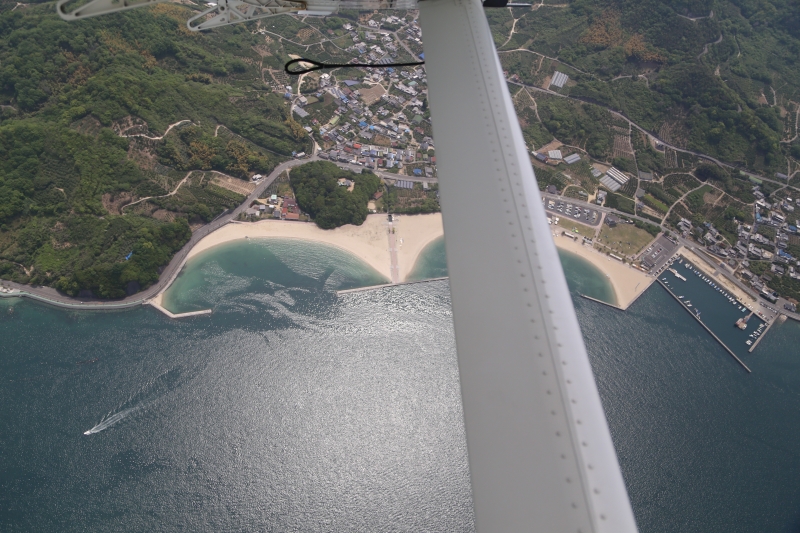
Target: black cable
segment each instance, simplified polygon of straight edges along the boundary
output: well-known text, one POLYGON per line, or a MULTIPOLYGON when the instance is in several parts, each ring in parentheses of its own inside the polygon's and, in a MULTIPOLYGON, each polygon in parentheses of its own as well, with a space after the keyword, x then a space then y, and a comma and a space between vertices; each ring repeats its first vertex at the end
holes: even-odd
POLYGON ((349 63, 339 64, 329 64, 323 63, 313 60, 302 58, 298 58, 287 62, 284 67, 286 73, 290 75, 298 75, 324 69, 354 67, 381 68, 415 66, 424 65, 425 61, 402 63, 376 64, 349 63), (291 70, 290 66, 301 62, 308 63, 315 66, 298 70, 291 70))

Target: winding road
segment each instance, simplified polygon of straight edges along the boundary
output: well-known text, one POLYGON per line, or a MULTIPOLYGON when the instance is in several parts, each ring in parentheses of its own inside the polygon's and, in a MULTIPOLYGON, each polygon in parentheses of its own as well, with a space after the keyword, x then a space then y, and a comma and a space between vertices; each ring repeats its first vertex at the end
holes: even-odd
MULTIPOLYGON (((705 160, 710 161, 724 167, 737 171, 741 170, 761 180, 783 186, 787 185, 785 181, 780 181, 758 175, 731 164, 719 160, 709 155, 675 146, 659 138, 656 134, 649 131, 635 123, 621 112, 609 108, 588 100, 571 96, 564 95, 551 90, 518 82, 507 80, 508 84, 515 85, 553 96, 572 100, 599 106, 606 110, 614 116, 628 123, 632 127, 649 136, 667 148, 679 152, 686 153, 705 160)), ((793 186, 787 186, 791 189, 800 192, 800 190, 793 186)))
MULTIPOLYGON (((42 302, 64 308, 91 310, 102 310, 130 308, 144 304, 168 288, 180 272, 191 249, 208 234, 233 221, 257 199, 284 171, 309 162, 323 160, 316 156, 286 161, 276 166, 268 176, 264 178, 240 205, 232 211, 223 213, 209 223, 195 230, 187 243, 175 254, 170 262, 162 271, 157 282, 145 290, 118 300, 105 300, 93 298, 70 297, 50 287, 34 286, 16 283, 11 281, 0 280, 0 286, 18 292, 10 293, 0 293, 0 297, 15 296, 23 296, 42 302)), ((400 175, 368 169, 386 179, 402 179, 410 181, 436 183, 436 179, 400 175)), ((359 172, 365 167, 343 163, 334 163, 343 168, 359 172)), ((187 179, 188 174, 181 183, 187 179)))

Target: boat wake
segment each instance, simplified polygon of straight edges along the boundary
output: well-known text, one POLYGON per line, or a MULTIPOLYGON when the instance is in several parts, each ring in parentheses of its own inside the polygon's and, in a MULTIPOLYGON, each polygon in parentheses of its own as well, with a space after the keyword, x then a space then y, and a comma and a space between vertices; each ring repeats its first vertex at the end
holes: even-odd
POLYGON ((135 411, 139 409, 139 407, 134 407, 132 408, 126 409, 110 416, 102 421, 92 428, 84 432, 84 435, 90 435, 101 432, 117 423, 135 411))
POLYGON ((176 368, 165 372, 148 382, 115 409, 109 413, 96 425, 82 434, 89 435, 99 433, 115 425, 135 412, 151 406, 167 393, 178 385, 180 381, 181 371, 176 368))

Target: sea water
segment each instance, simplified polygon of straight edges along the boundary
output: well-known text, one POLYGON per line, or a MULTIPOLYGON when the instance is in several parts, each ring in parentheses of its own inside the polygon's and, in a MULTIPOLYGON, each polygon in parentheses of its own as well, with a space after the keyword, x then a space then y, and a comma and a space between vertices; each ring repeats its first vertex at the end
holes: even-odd
POLYGON ((407 276, 407 281, 414 281, 444 277, 448 276, 444 237, 440 237, 435 239, 424 248, 412 269, 407 276))
MULTIPOLYGON (((473 531, 471 504, 448 286, 446 281, 389 288, 336 297, 331 289, 373 282, 377 274, 351 258, 314 265, 303 259, 324 257, 331 251, 309 243, 271 244, 241 242, 209 251, 187 266, 170 296, 182 309, 213 308, 213 315, 173 321, 147 307, 123 312, 69 312, 15 299, 0 301, 0 531, 473 531), (96 434, 83 435, 120 413, 126 413, 96 434)), ((573 297, 641 532, 797 532, 800 527, 800 453, 800 325, 790 322, 774 326, 747 362, 754 372, 748 375, 660 286, 654 284, 626 313, 573 297)), ((579 260, 561 255, 574 297, 582 283, 604 285, 595 271, 575 268, 579 260)))
POLYGON ((675 260, 671 267, 686 280, 679 279, 670 271, 665 271, 658 277, 677 298, 687 307, 686 311, 695 315, 699 314, 699 319, 730 349, 741 358, 749 354, 749 349, 758 338, 754 334, 765 330, 764 321, 755 314, 750 317, 743 331, 736 326, 737 319, 749 317, 752 308, 759 312, 759 305, 752 304, 749 310, 742 301, 731 302, 728 298, 734 296, 718 284, 719 280, 713 276, 709 276, 688 261, 675 260), (745 343, 751 340, 751 345, 745 343))

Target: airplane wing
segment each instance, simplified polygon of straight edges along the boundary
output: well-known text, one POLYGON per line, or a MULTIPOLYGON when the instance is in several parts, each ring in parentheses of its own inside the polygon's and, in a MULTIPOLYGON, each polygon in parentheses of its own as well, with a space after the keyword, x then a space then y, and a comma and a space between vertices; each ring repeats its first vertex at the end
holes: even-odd
POLYGON ((636 532, 634 518, 584 344, 531 165, 481 1, 477 0, 427 0, 419 2, 431 115, 436 153, 477 531, 636 532))

